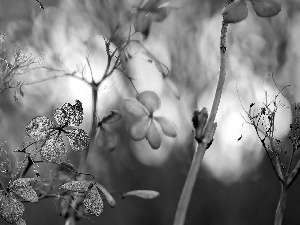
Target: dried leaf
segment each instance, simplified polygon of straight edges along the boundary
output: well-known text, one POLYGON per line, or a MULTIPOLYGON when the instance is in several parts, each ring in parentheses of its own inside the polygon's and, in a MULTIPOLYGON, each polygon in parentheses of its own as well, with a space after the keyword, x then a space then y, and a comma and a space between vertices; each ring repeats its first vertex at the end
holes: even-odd
POLYGON ((94 183, 90 181, 82 180, 84 181, 72 181, 65 184, 60 187, 61 190, 68 191, 79 192, 84 193, 88 191, 94 183))
POLYGON ((131 138, 135 141, 139 141, 145 138, 149 129, 150 122, 150 118, 147 116, 143 116, 141 119, 134 123, 130 125, 129 131, 131 138))
POLYGON ((13 223, 17 222, 22 216, 25 210, 25 209, 24 205, 12 196, 11 193, 8 193, 1 190, 0 193, 0 198, 1 202, 0 207, 0 214, 3 219, 7 222, 12 224, 13 223))
POLYGON ((35 140, 36 141, 43 139, 47 138, 46 137, 49 133, 51 128, 54 128, 54 125, 52 121, 46 117, 44 116, 40 116, 33 118, 27 126, 26 125, 25 131, 29 137, 35 140))
POLYGON ((148 132, 146 136, 146 138, 148 141, 152 149, 158 149, 161 145, 161 137, 157 128, 153 121, 152 120, 148 131, 148 132))
POLYGON ((160 99, 156 93, 152 91, 144 91, 137 96, 137 100, 147 109, 150 115, 152 115, 154 112, 155 111, 161 107, 161 103, 160 99))
POLYGON ((42 160, 46 161, 47 162, 53 162, 60 163, 65 155, 67 151, 61 135, 59 133, 49 137, 45 142, 43 146, 42 145, 41 150, 40 152, 42 160))
POLYGON ((148 113, 145 107, 135 99, 129 98, 131 99, 125 99, 123 100, 124 108, 127 112, 137 117, 146 116, 148 116, 148 113))
POLYGON ((38 181, 34 178, 18 178, 18 179, 13 181, 13 182, 8 185, 10 191, 18 195, 24 199, 24 200, 32 202, 38 202, 38 198, 37 193, 36 193, 31 185, 32 182, 36 182, 38 181))
POLYGON ((134 196, 146 199, 152 199, 158 196, 159 196, 159 192, 152 190, 133 190, 135 191, 130 191, 122 195, 125 196, 134 196))
POLYGON ((112 208, 115 207, 116 203, 114 199, 106 189, 105 187, 98 183, 95 184, 95 185, 104 195, 109 204, 112 208))
POLYGON ((99 216, 102 213, 103 209, 103 202, 101 196, 98 191, 96 187, 94 185, 90 190, 85 197, 83 201, 84 206, 89 213, 93 215, 99 216))
POLYGON ((164 117, 155 117, 154 119, 159 123, 161 127, 163 132, 165 135, 173 138, 177 136, 177 128, 174 122, 164 117))
POLYGON ((72 150, 77 151, 83 151, 89 148, 90 141, 88 136, 84 130, 77 128, 74 129, 70 131, 71 132, 66 133, 66 135, 70 143, 72 150))
POLYGON ((19 220, 15 222, 16 224, 17 225, 26 225, 26 223, 24 219, 20 218, 19 220))
POLYGON ((104 117, 103 118, 101 121, 101 123, 111 124, 112 123, 118 121, 122 119, 122 115, 119 111, 115 110, 112 110, 109 115, 108 115, 104 117))

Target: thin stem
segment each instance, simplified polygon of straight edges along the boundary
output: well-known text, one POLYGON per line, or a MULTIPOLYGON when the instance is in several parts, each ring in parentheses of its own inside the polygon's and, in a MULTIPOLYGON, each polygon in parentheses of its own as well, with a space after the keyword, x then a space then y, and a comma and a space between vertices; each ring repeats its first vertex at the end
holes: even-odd
POLYGON ((274 225, 281 225, 282 223, 283 216, 286 205, 287 195, 287 190, 288 188, 286 183, 281 183, 281 191, 279 200, 275 215, 275 220, 274 225))
POLYGON ((202 143, 199 144, 193 160, 182 192, 177 209, 175 217, 174 225, 183 225, 184 223, 188 207, 193 189, 202 160, 206 150, 208 144, 212 139, 214 132, 216 128, 216 124, 214 122, 220 101, 223 88, 225 82, 226 72, 226 38, 227 28, 228 24, 223 21, 222 23, 220 43, 220 71, 219 78, 211 112, 204 132, 205 137, 202 143))

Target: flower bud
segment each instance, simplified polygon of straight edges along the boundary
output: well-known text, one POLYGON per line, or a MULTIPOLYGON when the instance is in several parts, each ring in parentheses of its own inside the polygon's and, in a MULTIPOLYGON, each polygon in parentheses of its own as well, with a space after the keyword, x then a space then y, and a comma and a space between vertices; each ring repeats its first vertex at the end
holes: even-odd
POLYGON ((229 23, 236 23, 241 21, 247 18, 248 12, 246 0, 237 0, 233 2, 228 4, 224 9, 222 13, 224 22, 229 23))
POLYGON ((249 0, 252 2, 253 8, 257 15, 261 17, 271 17, 277 15, 281 10, 281 4, 280 0, 249 0))

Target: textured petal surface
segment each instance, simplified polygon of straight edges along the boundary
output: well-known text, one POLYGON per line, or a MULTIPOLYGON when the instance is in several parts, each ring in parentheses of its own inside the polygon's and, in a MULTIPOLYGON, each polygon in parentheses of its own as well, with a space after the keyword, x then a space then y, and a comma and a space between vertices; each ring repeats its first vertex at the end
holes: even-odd
POLYGON ((154 111, 155 111, 161 107, 161 103, 160 99, 156 93, 152 91, 144 91, 137 96, 137 100, 146 108, 151 115, 152 115, 154 111))
POLYGON ((37 141, 38 140, 43 139, 49 134, 50 130, 50 128, 54 128, 54 124, 51 120, 44 116, 38 116, 31 120, 29 124, 26 126, 25 131, 29 137, 37 141))
POLYGON ((65 103, 63 106, 56 109, 53 114, 56 122, 61 126, 66 126, 73 125, 78 126, 82 123, 83 117, 83 112, 82 103, 78 100, 76 100, 74 105, 72 105, 69 103, 65 103))
POLYGON ((130 132, 131 138, 135 141, 139 141, 145 138, 147 134, 149 127, 150 122, 150 118, 148 116, 144 116, 139 120, 131 125, 129 129, 129 134, 130 132))
POLYGON ((152 149, 158 149, 160 147, 161 143, 161 137, 157 128, 153 121, 152 120, 146 137, 146 138, 148 141, 152 149))
POLYGON ((72 181, 65 184, 60 187, 60 189, 65 191, 82 192, 87 192, 90 186, 93 185, 93 182, 84 180, 82 181, 72 181))
POLYGON ((45 142, 43 146, 42 145, 40 153, 42 159, 47 162, 53 162, 60 163, 65 155, 67 151, 61 135, 60 134, 57 134, 50 136, 45 142))
POLYGON ((177 128, 174 122, 164 117, 155 117, 155 120, 159 123, 161 127, 163 132, 166 136, 173 137, 173 138, 177 136, 177 128))
POLYGON ((7 222, 12 224, 13 223, 17 222, 22 216, 25 210, 25 208, 23 204, 13 197, 10 193, 6 193, 2 191, 0 193, 1 197, 0 212, 1 217, 7 222))
POLYGON ((90 141, 88 136, 86 132, 84 130, 77 128, 76 128, 66 133, 66 135, 69 141, 70 145, 72 149, 72 150, 77 151, 83 151, 89 148, 90 141))
POLYGON ((10 190, 11 191, 23 198, 24 200, 32 202, 38 202, 38 198, 37 193, 36 193, 31 185, 32 182, 36 182, 36 179, 34 178, 19 178, 8 185, 10 190))
POLYGON ((103 209, 103 202, 101 196, 98 191, 96 187, 94 185, 90 190, 85 197, 83 201, 84 206, 89 213, 93 215, 99 216, 102 213, 103 209))

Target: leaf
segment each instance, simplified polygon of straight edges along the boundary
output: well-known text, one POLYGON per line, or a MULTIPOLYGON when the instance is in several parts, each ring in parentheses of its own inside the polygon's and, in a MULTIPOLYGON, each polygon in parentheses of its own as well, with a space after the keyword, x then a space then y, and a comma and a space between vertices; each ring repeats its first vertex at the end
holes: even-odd
POLYGON ((32 202, 38 202, 38 198, 37 193, 36 193, 31 185, 32 182, 36 182, 38 181, 34 178, 17 178, 19 179, 15 180, 8 185, 10 191, 18 195, 24 199, 24 200, 32 202))
POLYGON ((122 119, 122 115, 119 111, 115 110, 112 110, 109 115, 108 115, 104 117, 103 118, 101 121, 101 123, 111 124, 112 123, 118 121, 122 119))
POLYGON ((76 100, 74 105, 72 105, 69 103, 65 103, 63 106, 56 109, 53 114, 54 116, 55 121, 61 126, 70 126, 75 125, 73 126, 78 126, 82 123, 83 117, 83 112, 82 103, 78 100, 76 100))
POLYGON ((119 142, 120 138, 119 134, 115 131, 106 126, 101 126, 98 132, 98 134, 96 140, 97 147, 103 150, 108 151, 114 151, 119 142))
POLYGON ((101 196, 98 191, 96 187, 94 185, 90 190, 85 197, 83 201, 84 206, 89 213, 93 215, 99 216, 102 213, 103 209, 103 202, 101 196))
POLYGON ((51 128, 54 128, 54 125, 52 121, 46 117, 44 116, 39 116, 34 118, 33 118, 27 126, 26 125, 25 131, 29 137, 35 140, 36 141, 46 138, 46 137, 49 133, 51 128))
POLYGON ((155 117, 154 119, 159 123, 161 127, 163 132, 165 135, 173 138, 177 136, 177 128, 174 122, 164 117, 155 117))
POLYGON ((129 131, 131 138, 135 141, 139 141, 145 138, 149 129, 150 122, 150 118, 147 116, 143 116, 141 119, 134 123, 130 126, 129 131))
POLYGON ((158 196, 159 196, 159 192, 152 190, 133 190, 135 191, 130 191, 122 195, 125 196, 134 196, 146 199, 152 199, 158 196))
POLYGON ((146 116, 148 116, 148 113, 144 106, 135 99, 129 98, 131 99, 125 99, 123 100, 124 108, 127 112, 137 117, 146 116))
POLYGON ((60 163, 65 155, 67 151, 61 135, 59 133, 49 137, 45 142, 43 146, 42 145, 41 150, 40 152, 42 160, 46 161, 47 162, 53 162, 60 163))
POLYGON ((147 109, 150 115, 152 115, 154 112, 155 111, 161 107, 161 103, 160 99, 156 93, 152 91, 144 91, 137 96, 137 100, 147 109))
POLYGON ((2 189, 0 192, 0 198, 1 202, 0 207, 0 214, 3 219, 7 222, 12 224, 13 223, 17 222, 22 217, 25 210, 25 208, 23 204, 16 199, 9 193, 5 192, 2 189))
POLYGON ((146 138, 148 141, 152 149, 158 149, 160 147, 161 143, 161 137, 157 128, 152 119, 147 135, 146 134, 146 138))
POLYGON ((61 190, 66 191, 79 192, 84 193, 88 191, 94 184, 93 182, 84 180, 82 181, 72 181, 65 184, 60 187, 61 190))
POLYGON ((95 184, 95 185, 104 195, 109 204, 112 208, 115 207, 116 203, 114 199, 106 189, 105 187, 98 183, 95 184))
POLYGON ((90 140, 87 134, 84 130, 77 128, 74 129, 70 131, 71 132, 66 133, 66 135, 70 143, 72 150, 77 151, 83 151, 89 148, 90 142, 90 140))

